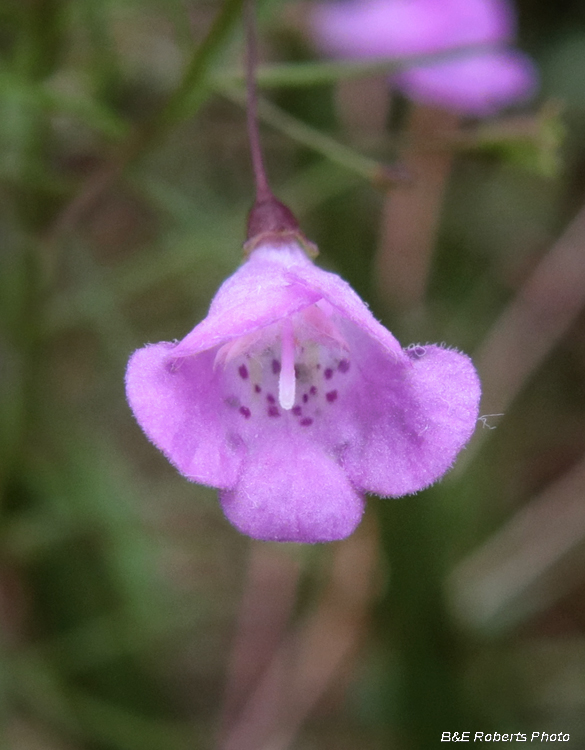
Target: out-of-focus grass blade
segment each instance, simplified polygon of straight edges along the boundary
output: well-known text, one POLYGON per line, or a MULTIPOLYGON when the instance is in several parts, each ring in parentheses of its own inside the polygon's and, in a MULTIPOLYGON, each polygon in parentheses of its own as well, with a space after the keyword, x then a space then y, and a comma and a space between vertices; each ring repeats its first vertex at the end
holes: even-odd
POLYGON ((65 308, 78 321, 89 322, 99 335, 105 348, 115 360, 123 360, 136 344, 137 338, 120 307, 120 301, 108 275, 95 260, 90 250, 81 241, 75 244, 74 265, 77 277, 81 279, 80 290, 67 298, 63 295, 58 295, 48 315, 44 319, 45 330, 51 328, 53 311, 65 308))
POLYGON ((43 662, 30 659, 11 664, 11 682, 13 693, 35 716, 56 726, 71 738, 80 742, 103 743, 117 750, 193 750, 196 740, 196 728, 191 725, 165 721, 131 713, 82 691, 68 689, 55 673, 50 670, 43 662))
POLYGON ((138 620, 148 621, 154 605, 156 569, 152 553, 152 540, 148 538, 140 520, 139 484, 131 474, 123 457, 107 446, 105 438, 95 434, 91 437, 72 426, 58 425, 56 416, 52 431, 53 443, 48 453, 31 457, 27 469, 29 482, 39 496, 45 496, 47 504, 57 516, 67 519, 70 525, 77 524, 80 534, 92 529, 103 541, 103 548, 112 582, 118 589, 119 600, 127 603, 128 612, 134 613, 138 620))
POLYGON ((460 563, 450 577, 450 592, 454 608, 461 620, 479 630, 491 632, 510 628, 545 610, 584 579, 585 545, 585 459, 521 510, 498 531, 460 563))

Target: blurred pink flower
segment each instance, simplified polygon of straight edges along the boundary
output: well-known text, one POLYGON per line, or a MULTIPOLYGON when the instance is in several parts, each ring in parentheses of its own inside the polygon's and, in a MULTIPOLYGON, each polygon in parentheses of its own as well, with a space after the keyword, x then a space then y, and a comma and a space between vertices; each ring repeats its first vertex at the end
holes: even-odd
POLYGON ((417 66, 404 71, 395 77, 395 81, 404 94, 414 101, 426 104, 441 106, 462 114, 482 117, 491 115, 510 104, 528 98, 536 92, 536 70, 530 58, 517 50, 503 50, 473 55, 459 60, 446 61, 429 66, 417 66))
POLYGON ((311 12, 311 30, 317 45, 331 56, 373 58, 428 54, 462 46, 478 44, 494 44, 512 40, 515 32, 514 16, 506 0, 346 0, 335 2, 322 2, 314 5, 311 12))
POLYGON ((219 488, 224 515, 242 532, 258 539, 305 542, 333 541, 351 534, 362 517, 365 491, 388 497, 418 492, 444 475, 476 426, 480 388, 476 372, 468 356, 436 345, 417 346, 403 350, 392 334, 379 324, 349 285, 336 275, 316 268, 296 242, 284 245, 260 244, 240 269, 224 282, 213 300, 207 317, 180 342, 148 345, 134 353, 127 367, 126 387, 129 404, 146 435, 188 479, 219 488))
POLYGON ((408 69, 392 77, 394 84, 411 98, 422 103, 446 107, 462 114, 481 116, 531 96, 537 88, 537 72, 531 60, 519 52, 507 50, 505 45, 513 40, 515 33, 515 21, 511 5, 504 0, 347 0, 343 2, 320 2, 313 7, 310 18, 310 31, 316 46, 329 56, 345 58, 399 58, 412 55, 431 54, 473 45, 494 46, 492 51, 463 52, 452 59, 408 69))

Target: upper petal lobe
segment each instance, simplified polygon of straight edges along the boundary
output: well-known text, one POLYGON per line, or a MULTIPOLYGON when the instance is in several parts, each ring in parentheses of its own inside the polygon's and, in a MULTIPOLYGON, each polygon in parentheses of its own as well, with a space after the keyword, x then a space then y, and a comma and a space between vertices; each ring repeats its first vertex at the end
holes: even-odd
MULTIPOLYGON (((175 353, 175 357, 188 356, 222 344, 229 340, 247 335, 280 319, 287 317, 317 301, 320 296, 318 291, 295 285, 288 277, 286 265, 262 257, 260 251, 255 251, 254 255, 230 277, 222 285, 213 299, 207 317, 178 344, 175 353)), ((298 255, 304 257, 306 263, 311 264, 299 248, 298 255)))

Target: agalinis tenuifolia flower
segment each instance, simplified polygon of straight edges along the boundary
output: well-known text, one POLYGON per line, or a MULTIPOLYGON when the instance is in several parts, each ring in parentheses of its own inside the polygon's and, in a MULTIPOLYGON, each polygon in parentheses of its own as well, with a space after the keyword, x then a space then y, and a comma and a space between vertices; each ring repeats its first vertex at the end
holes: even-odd
POLYGON ((312 246, 303 238, 293 214, 271 194, 264 169, 257 131, 255 89, 253 83, 253 25, 249 21, 248 124, 258 196, 248 222, 247 259, 222 285, 213 300, 207 317, 178 343, 161 342, 141 348, 132 355, 126 373, 126 394, 136 419, 146 434, 187 479, 218 488, 224 514, 243 533, 262 540, 321 542, 346 538, 357 526, 363 513, 365 492, 393 498, 420 490, 443 476, 471 435, 477 422, 480 385, 469 357, 439 345, 414 346, 403 350, 397 340, 374 317, 349 285, 338 276, 315 267, 307 252, 312 246))
POLYGON ((415 346, 403 350, 392 334, 379 324, 355 292, 340 277, 314 266, 295 233, 267 233, 253 248, 244 264, 219 288, 206 318, 178 343, 159 343, 137 350, 129 362, 126 379, 127 395, 131 408, 147 436, 188 479, 218 488, 225 516, 242 532, 258 539, 307 542, 329 541, 347 537, 361 521, 365 492, 394 497, 419 491, 443 476, 472 434, 477 420, 480 389, 477 373, 467 355, 437 345, 415 346))
POLYGON ((310 18, 310 31, 316 44, 324 53, 335 57, 360 58, 403 57, 436 53, 469 47, 468 51, 446 60, 409 67, 392 77, 393 84, 409 98, 420 103, 445 107, 460 114, 474 116, 491 115, 506 106, 533 96, 537 86, 537 75, 534 65, 528 56, 508 47, 515 35, 515 21, 512 6, 505 0, 345 0, 314 4, 310 18))

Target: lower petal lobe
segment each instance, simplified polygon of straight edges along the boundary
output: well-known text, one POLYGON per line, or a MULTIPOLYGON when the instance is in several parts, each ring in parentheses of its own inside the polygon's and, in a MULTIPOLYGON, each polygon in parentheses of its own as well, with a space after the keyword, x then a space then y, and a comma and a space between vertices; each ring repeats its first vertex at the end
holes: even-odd
POLYGON ((372 348, 367 352, 362 349, 361 364, 364 379, 361 388, 356 388, 351 419, 357 427, 352 440, 345 448, 342 463, 354 485, 364 491, 384 496, 399 496, 419 491, 438 479, 450 468, 459 452, 471 437, 477 422, 480 393, 479 379, 471 361, 466 355, 436 346, 418 346, 407 350, 411 365, 398 367, 384 359, 372 348))
POLYGON ((241 476, 234 490, 221 492, 220 501, 227 519, 242 532, 256 539, 299 542, 326 542, 346 538, 359 525, 365 502, 350 484, 342 467, 317 444, 297 437, 293 442, 284 430, 280 435, 248 456, 243 467, 241 476))

